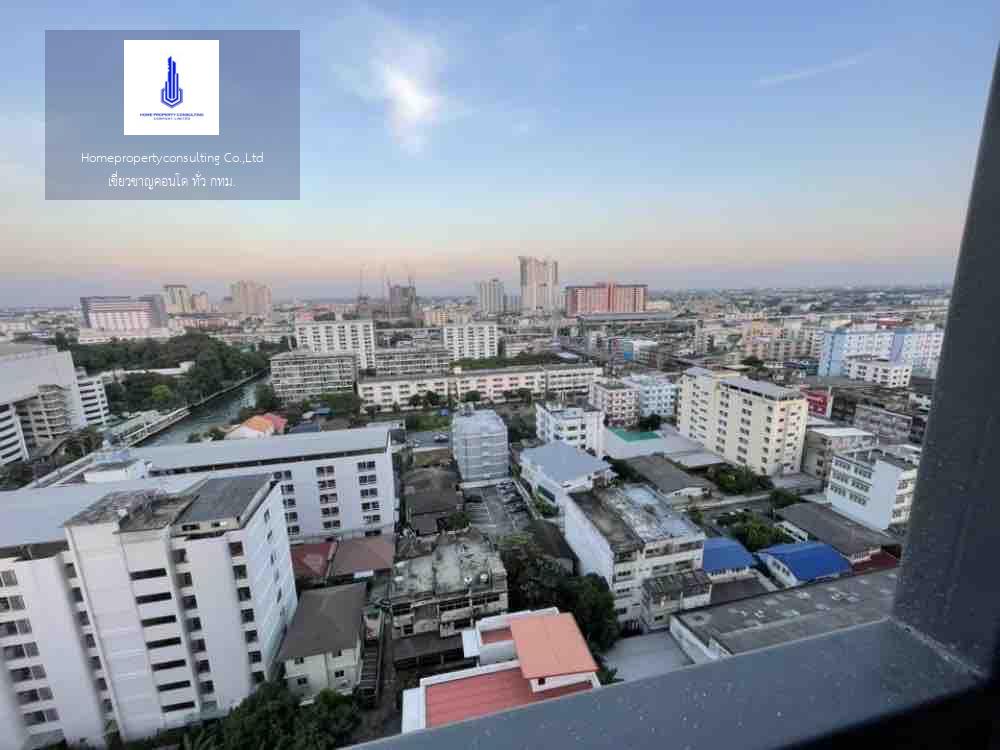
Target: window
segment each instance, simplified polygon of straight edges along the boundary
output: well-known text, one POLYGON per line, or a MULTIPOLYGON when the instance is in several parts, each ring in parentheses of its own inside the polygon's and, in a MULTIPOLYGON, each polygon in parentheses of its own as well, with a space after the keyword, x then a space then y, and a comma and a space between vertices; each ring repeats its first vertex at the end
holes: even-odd
POLYGON ((196 597, 193 595, 185 595, 182 599, 182 605, 184 609, 195 609, 198 605, 196 597))
POLYGON ((301 686, 307 686, 309 683, 308 677, 297 677, 296 680, 296 685, 301 686))
POLYGON ((249 623, 254 622, 255 618, 254 609, 245 609, 241 611, 241 618, 243 623, 249 623))
POLYGON ((159 593, 137 596, 136 599, 136 603, 140 605, 145 604, 167 601, 171 600, 172 596, 169 591, 159 593))
POLYGON ((293 659, 293 663, 297 665, 299 665, 304 664, 305 660, 303 657, 297 657, 293 659))
POLYGON ((150 649, 155 649, 178 645, 181 643, 181 639, 176 637, 172 638, 159 639, 152 641, 148 641, 146 645, 150 649))
POLYGON ((163 616, 143 619, 142 619, 140 624, 144 627, 148 627, 172 623, 176 622, 177 620, 176 616, 172 615, 163 616))
POLYGON ((332 521, 323 521, 323 528, 327 530, 338 529, 341 527, 341 522, 337 520, 332 521))
POLYGON ((249 653, 249 658, 251 663, 260 663, 262 660, 262 655, 260 651, 253 651, 249 653))
POLYGON ((234 557, 241 556, 244 554, 244 548, 242 542, 231 542, 229 545, 229 549, 230 555, 234 557))
POLYGON ((177 578, 178 586, 182 587, 189 586, 193 585, 193 581, 192 574, 188 572, 178 574, 177 578))
POLYGON ((188 632, 194 632, 198 631, 202 629, 202 625, 201 621, 199 617, 188 618, 186 625, 188 632))
POLYGON ((0 581, 4 587, 8 587, 17 586, 18 584, 17 578, 13 570, 8 570, 0 572, 0 581))
POLYGON ((165 705, 161 708, 165 712, 170 712, 184 710, 190 710, 195 708, 195 703, 192 701, 187 701, 178 703, 165 705))
POLYGON ((151 668, 153 672, 177 668, 186 667, 186 661, 182 659, 178 660, 175 660, 152 664, 151 668))
POLYGON ((249 587, 240 587, 237 591, 238 596, 238 600, 242 602, 249 601, 251 598, 251 591, 249 587))
POLYGON ((289 534, 294 536, 300 534, 300 527, 297 525, 288 526, 287 530, 289 534))
POLYGON ((75 566, 73 563, 66 563, 64 566, 64 571, 67 578, 71 579, 77 577, 77 574, 75 566))
POLYGON ((191 687, 191 683, 190 680, 184 680, 175 682, 167 683, 157 686, 157 690, 160 692, 164 692, 191 687))
POLYGON ((234 579, 235 578, 239 580, 247 578, 247 569, 246 565, 235 565, 233 568, 234 579))
POLYGON ((340 678, 344 677, 345 672, 343 671, 345 670, 337 670, 333 673, 335 678, 340 678))
POLYGON ((187 561, 186 549, 177 549, 173 551, 173 560, 175 564, 179 564, 186 563, 187 561))
POLYGON ((258 634, 256 630, 250 630, 245 632, 245 642, 249 644, 250 643, 254 643, 258 641, 258 634))
POLYGON ((214 682, 211 680, 207 680, 199 683, 199 690, 202 695, 214 693, 214 682))
POLYGON ((167 574, 166 568, 156 568, 154 569, 150 569, 135 571, 131 571, 130 576, 131 580, 135 581, 142 580, 165 577, 167 574))

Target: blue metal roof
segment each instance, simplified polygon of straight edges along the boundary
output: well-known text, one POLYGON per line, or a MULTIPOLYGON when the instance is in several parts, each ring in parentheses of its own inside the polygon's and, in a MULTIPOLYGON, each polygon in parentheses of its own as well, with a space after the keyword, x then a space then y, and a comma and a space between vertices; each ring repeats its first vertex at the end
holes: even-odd
POLYGON ((743 545, 736 540, 724 537, 706 538, 704 545, 703 569, 709 574, 718 573, 728 569, 737 569, 753 566, 755 561, 752 555, 747 551, 743 545))
POLYGON ((810 581, 825 577, 839 575, 850 572, 850 563, 831 546, 822 542, 810 541, 808 542, 781 544, 759 550, 759 555, 770 555, 788 567, 799 581, 810 581))

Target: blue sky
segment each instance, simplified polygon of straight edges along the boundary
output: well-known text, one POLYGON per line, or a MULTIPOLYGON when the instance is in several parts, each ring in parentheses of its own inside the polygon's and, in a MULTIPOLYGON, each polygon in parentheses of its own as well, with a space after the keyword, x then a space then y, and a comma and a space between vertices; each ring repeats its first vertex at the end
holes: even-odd
POLYGON ((183 1, 160 7, 104 2, 54 4, 43 0, 4 11, 0 61, 8 73, 0 113, 0 264, 8 270, 0 284, 0 305, 69 299, 81 293, 146 291, 166 282, 186 282, 217 295, 236 274, 269 281, 279 295, 353 294, 362 264, 369 279, 412 272, 424 292, 468 292, 476 278, 495 275, 514 282, 517 254, 549 255, 560 260, 564 281, 639 280, 661 287, 950 280, 960 236, 988 85, 1000 32, 1000 6, 995 2, 769 3, 577 2, 553 3, 361 2, 225 4, 183 1), (299 202, 47 203, 41 198, 44 142, 43 32, 47 28, 294 28, 302 30, 302 198, 299 202))

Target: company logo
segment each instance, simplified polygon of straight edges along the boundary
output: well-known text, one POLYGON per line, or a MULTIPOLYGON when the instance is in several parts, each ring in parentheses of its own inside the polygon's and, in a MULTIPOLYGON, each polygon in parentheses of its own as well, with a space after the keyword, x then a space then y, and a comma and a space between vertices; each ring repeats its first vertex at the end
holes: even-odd
POLYGON ((176 71, 176 62, 174 62, 172 57, 168 57, 167 64, 167 77, 165 82, 165 86, 161 89, 161 102, 172 109, 183 102, 183 91, 180 87, 179 82, 179 77, 176 71))

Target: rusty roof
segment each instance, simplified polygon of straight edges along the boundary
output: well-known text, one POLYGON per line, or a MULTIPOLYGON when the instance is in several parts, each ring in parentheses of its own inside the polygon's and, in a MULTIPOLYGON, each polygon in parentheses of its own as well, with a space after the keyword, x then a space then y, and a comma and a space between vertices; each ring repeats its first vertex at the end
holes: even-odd
POLYGON ((572 614, 571 613, 521 618, 511 620, 510 627, 523 676, 528 679, 543 678, 597 671, 597 666, 572 614))

